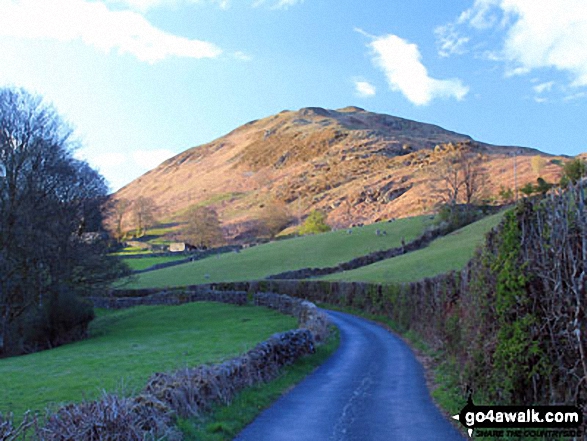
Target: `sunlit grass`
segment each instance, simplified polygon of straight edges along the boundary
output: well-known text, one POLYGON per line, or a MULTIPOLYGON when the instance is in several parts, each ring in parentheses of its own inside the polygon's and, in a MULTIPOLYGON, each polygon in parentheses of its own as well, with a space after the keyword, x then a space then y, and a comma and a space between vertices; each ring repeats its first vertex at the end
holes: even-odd
POLYGON ((391 223, 384 222, 353 229, 351 234, 344 230, 278 241, 250 248, 238 253, 228 253, 214 256, 194 262, 141 274, 127 287, 132 288, 161 287, 220 282, 240 281, 261 279, 274 274, 306 267, 323 267, 332 266, 375 251, 401 246, 401 241, 409 242, 421 234, 430 221, 427 215, 413 218, 401 219, 391 223), (376 235, 376 230, 381 231, 380 235, 376 235))
POLYGON ((450 271, 462 269, 473 256, 474 252, 483 242, 487 232, 500 223, 504 213, 499 213, 480 220, 448 235, 437 239, 431 243, 428 247, 353 270, 325 276, 319 279, 334 281, 356 281, 380 283, 393 282, 401 283, 415 281, 426 277, 430 277, 450 271))
POLYGON ((226 359, 245 352, 275 333, 294 328, 298 325, 295 319, 264 308, 249 306, 238 306, 215 303, 192 303, 179 306, 145 306, 116 311, 98 310, 99 315, 91 325, 91 338, 43 352, 0 360, 0 413, 11 411, 18 417, 29 408, 41 412, 46 406, 98 397, 101 391, 132 393, 143 388, 151 374, 226 359))

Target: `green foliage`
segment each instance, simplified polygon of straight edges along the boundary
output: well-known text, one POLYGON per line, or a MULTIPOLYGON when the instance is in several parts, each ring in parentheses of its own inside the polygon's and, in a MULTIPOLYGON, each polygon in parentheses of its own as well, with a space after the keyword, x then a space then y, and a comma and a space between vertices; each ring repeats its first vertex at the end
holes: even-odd
POLYGON ((520 192, 526 196, 530 196, 536 192, 536 190, 533 184, 529 182, 520 188, 520 192))
POLYGON ((564 174, 561 180, 561 185, 565 187, 570 183, 574 184, 587 174, 587 166, 586 162, 579 158, 576 158, 564 164, 563 169, 564 174))
POLYGON ((535 188, 536 192, 541 194, 544 195, 553 187, 553 184, 546 182, 542 177, 538 177, 540 178, 537 178, 537 184, 535 188))
POLYGON ((521 232, 518 220, 522 207, 515 211, 507 212, 498 235, 494 235, 492 240, 495 252, 487 252, 482 255, 481 265, 475 271, 477 282, 473 281, 469 288, 471 293, 480 302, 474 306, 480 309, 470 314, 471 324, 466 326, 480 326, 479 341, 474 335, 470 337, 474 343, 469 345, 470 359, 467 375, 476 388, 485 392, 491 399, 503 402, 527 402, 532 400, 532 380, 535 375, 544 374, 546 364, 545 357, 536 331, 539 320, 528 288, 531 280, 521 252, 521 232), (487 360, 491 360, 491 369, 487 369, 487 360))
POLYGON ((318 210, 315 210, 310 213, 308 217, 298 231, 301 235, 316 234, 330 231, 332 229, 326 223, 326 215, 318 210))
POLYGON ((495 373, 503 379, 498 383, 506 400, 513 398, 519 383, 524 376, 522 371, 527 365, 528 346, 532 341, 529 327, 533 321, 533 317, 523 312, 519 314, 519 307, 525 308, 528 300, 526 292, 527 278, 524 273, 520 257, 520 234, 515 213, 511 212, 506 215, 502 231, 499 252, 492 268, 497 275, 496 300, 496 310, 499 328, 497 338, 497 346, 495 352, 495 373))
POLYGON ((509 203, 513 202, 514 198, 514 194, 512 189, 510 188, 506 188, 503 186, 500 187, 499 195, 501 199, 504 203, 509 203))
POLYGON ((472 205, 459 205, 445 204, 440 206, 436 219, 436 224, 444 225, 447 231, 454 231, 477 220, 481 215, 481 210, 472 205))

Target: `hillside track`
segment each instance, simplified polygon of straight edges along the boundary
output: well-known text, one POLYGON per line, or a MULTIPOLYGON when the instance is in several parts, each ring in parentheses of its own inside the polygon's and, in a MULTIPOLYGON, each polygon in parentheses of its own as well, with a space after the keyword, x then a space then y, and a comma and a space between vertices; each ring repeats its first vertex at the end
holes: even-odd
POLYGON ((338 312, 328 311, 330 318, 340 328, 341 341, 338 349, 329 360, 297 386, 266 410, 237 436, 237 441, 262 440, 280 441, 325 440, 347 441, 432 440, 465 440, 443 416, 430 399, 422 367, 408 346, 399 338, 378 325, 354 316, 338 312))

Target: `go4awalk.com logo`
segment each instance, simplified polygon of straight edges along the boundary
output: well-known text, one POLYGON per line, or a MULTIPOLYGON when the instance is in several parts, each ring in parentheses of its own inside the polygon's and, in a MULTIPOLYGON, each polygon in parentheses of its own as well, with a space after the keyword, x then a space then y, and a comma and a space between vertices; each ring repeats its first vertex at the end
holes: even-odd
POLYGON ((453 419, 457 420, 466 427, 471 438, 474 431, 476 436, 509 437, 565 439, 582 436, 583 411, 578 406, 478 406, 473 403, 470 395, 467 404, 453 419))

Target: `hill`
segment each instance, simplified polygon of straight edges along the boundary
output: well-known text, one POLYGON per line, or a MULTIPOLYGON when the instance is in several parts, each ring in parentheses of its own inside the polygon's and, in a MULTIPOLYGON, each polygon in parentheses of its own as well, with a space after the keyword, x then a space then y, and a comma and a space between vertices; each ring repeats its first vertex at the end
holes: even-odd
MULTIPOLYGON (((287 111, 245 124, 213 142, 187 150, 169 159, 118 191, 112 198, 132 201, 141 196, 153 199, 157 220, 180 223, 189 207, 205 205, 216 209, 229 238, 241 238, 255 234, 255 221, 274 204, 285 206, 294 219, 299 221, 313 209, 326 211, 330 224, 340 227, 358 223, 371 223, 382 219, 411 216, 430 212, 437 201, 430 190, 439 178, 438 164, 454 144, 462 144, 483 155, 487 196, 497 196, 501 187, 513 189, 516 181, 518 188, 527 182, 535 182, 538 176, 554 182, 560 175, 560 160, 530 148, 495 146, 472 140, 469 136, 449 131, 437 126, 367 111, 354 106, 341 109, 306 108, 296 111, 287 111)), ((133 228, 131 214, 125 215, 125 228, 133 228)))

